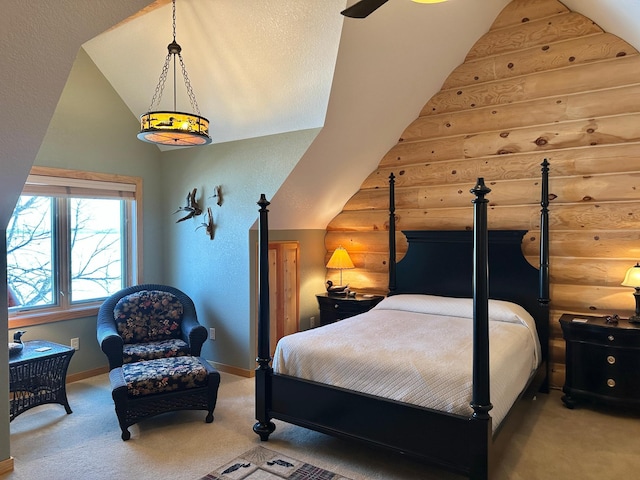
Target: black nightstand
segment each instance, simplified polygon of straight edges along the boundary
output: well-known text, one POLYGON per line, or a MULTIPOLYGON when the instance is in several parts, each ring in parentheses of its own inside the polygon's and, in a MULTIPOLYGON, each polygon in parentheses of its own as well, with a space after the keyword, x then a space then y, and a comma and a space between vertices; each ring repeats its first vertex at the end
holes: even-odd
POLYGON ((617 325, 607 323, 604 317, 564 314, 559 318, 566 344, 566 377, 562 400, 568 408, 573 408, 580 399, 596 400, 616 406, 640 407, 640 325, 630 323, 626 320, 620 320, 617 325))
POLYGON ((381 301, 385 297, 380 295, 374 295, 370 296, 358 295, 354 297, 339 296, 335 296, 324 293, 316 295, 318 301, 320 312, 320 325, 326 325, 368 311, 381 301))

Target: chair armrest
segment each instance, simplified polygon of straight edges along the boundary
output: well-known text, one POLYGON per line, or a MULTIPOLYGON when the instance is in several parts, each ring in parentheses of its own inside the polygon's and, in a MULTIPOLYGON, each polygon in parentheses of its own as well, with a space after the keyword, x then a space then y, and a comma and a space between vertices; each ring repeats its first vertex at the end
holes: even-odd
POLYGON ((197 319, 195 316, 185 315, 181 323, 182 335, 183 340, 189 344, 190 352, 192 356, 200 356, 202 347, 208 336, 207 334, 207 330, 204 326, 199 324, 197 319))
POLYGON ((119 367, 123 366, 123 341, 121 337, 116 335, 112 335, 104 338, 100 345, 102 350, 108 358, 109 364, 109 370, 119 367))
POLYGON ((123 365, 123 347, 124 343, 117 331, 115 325, 112 320, 105 315, 102 315, 100 310, 97 320, 97 339, 102 351, 105 353, 109 362, 109 368, 110 370, 123 365))

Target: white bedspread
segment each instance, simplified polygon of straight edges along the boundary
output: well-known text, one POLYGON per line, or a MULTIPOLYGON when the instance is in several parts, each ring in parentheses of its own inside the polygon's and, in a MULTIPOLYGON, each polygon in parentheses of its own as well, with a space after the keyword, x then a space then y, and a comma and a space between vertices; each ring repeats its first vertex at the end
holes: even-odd
MULTIPOLYGON (((451 413, 469 415, 473 412, 470 406, 472 379, 472 339, 473 335, 472 300, 421 295, 397 295, 385 299, 369 312, 322 327, 290 335, 281 339, 276 348, 273 364, 275 372, 451 413)), ((494 430, 506 414, 539 363, 540 349, 533 319, 522 307, 505 302, 491 300, 489 308, 490 322, 490 391, 493 408, 491 412, 494 430)))

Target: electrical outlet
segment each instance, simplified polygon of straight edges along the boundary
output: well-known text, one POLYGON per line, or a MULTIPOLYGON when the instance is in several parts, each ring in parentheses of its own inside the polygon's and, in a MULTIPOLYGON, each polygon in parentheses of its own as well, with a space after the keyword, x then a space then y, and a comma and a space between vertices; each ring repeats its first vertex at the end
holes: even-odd
POLYGON ((316 318, 315 316, 311 316, 310 319, 310 327, 312 328, 316 327, 316 318))
POLYGON ((209 331, 209 339, 211 340, 215 340, 216 338, 215 332, 215 328, 210 328, 209 331))
POLYGON ((70 346, 76 350, 79 350, 79 338, 72 338, 70 341, 70 346))

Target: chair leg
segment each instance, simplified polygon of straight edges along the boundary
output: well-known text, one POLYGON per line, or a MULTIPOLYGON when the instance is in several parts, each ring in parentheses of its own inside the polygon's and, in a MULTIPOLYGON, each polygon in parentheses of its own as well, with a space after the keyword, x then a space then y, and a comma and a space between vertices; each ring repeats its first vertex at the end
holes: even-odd
POLYGON ((110 380, 112 388, 112 396, 114 403, 116 415, 122 432, 121 437, 123 441, 129 440, 131 436, 126 422, 128 406, 127 391, 127 386, 122 373, 122 368, 118 367, 110 372, 110 380))
POLYGON ((208 390, 207 398, 209 410, 206 419, 206 423, 212 423, 214 419, 213 412, 215 408, 217 401, 217 397, 220 381, 220 373, 216 370, 205 360, 201 359, 202 364, 204 365, 208 372, 208 377, 207 392, 208 390))

